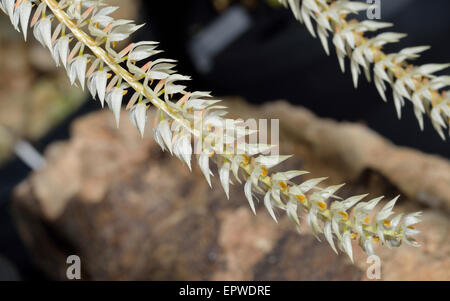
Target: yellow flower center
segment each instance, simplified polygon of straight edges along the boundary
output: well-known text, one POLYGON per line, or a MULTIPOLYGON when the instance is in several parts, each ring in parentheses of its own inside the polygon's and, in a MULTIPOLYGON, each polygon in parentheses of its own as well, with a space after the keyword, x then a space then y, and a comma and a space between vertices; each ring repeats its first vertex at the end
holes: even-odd
POLYGON ((278 183, 283 191, 284 190, 287 188, 287 184, 285 182, 282 181, 278 182, 278 183))
POLYGON ((316 204, 321 208, 322 211, 326 209, 327 209, 327 204, 325 202, 321 201, 316 204))
POLYGON ((345 211, 340 211, 339 213, 342 217, 343 220, 346 221, 348 220, 348 213, 345 211))
POLYGON ((265 167, 261 167, 262 171, 262 177, 266 177, 267 176, 269 172, 265 167))
POLYGON ((296 195, 296 197, 301 204, 302 202, 302 204, 306 201, 306 197, 303 195, 296 195))

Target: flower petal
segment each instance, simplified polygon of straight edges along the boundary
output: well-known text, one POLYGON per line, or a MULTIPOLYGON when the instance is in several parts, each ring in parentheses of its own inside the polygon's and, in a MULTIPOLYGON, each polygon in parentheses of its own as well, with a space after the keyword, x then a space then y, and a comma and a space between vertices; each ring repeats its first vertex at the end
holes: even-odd
POLYGON ((230 181, 229 177, 230 171, 230 164, 229 162, 225 162, 220 168, 219 171, 219 175, 222 186, 223 187, 227 197, 228 200, 229 198, 229 187, 230 181))
POLYGON ((137 127, 142 137, 144 136, 144 133, 147 120, 147 109, 144 103, 138 103, 135 107, 130 113, 133 124, 137 127))
POLYGON ((332 230, 331 226, 331 222, 327 221, 324 226, 324 234, 328 242, 335 253, 338 254, 338 253, 335 246, 333 238, 332 230))
POLYGON ((251 208, 253 213, 256 215, 255 205, 254 204, 252 192, 252 182, 250 178, 249 178, 245 184, 244 187, 244 192, 247 199, 251 208))
POLYGON ((353 258, 352 244, 351 241, 351 235, 350 231, 346 231, 343 235, 343 247, 345 252, 349 257, 353 264, 354 261, 353 258))
POLYGON ((275 221, 277 223, 278 223, 277 219, 273 210, 273 208, 271 200, 271 192, 270 190, 265 194, 264 199, 264 204, 270 215, 275 221))
POLYGON ((211 172, 209 166, 209 157, 207 153, 205 152, 204 152, 200 154, 198 161, 199 166, 207 181, 209 186, 212 187, 211 182, 211 177, 210 179, 211 172))
POLYGON ((172 131, 171 133, 169 122, 166 120, 162 120, 158 125, 158 130, 166 146, 171 153, 172 153, 172 147, 173 149, 172 142, 172 131))

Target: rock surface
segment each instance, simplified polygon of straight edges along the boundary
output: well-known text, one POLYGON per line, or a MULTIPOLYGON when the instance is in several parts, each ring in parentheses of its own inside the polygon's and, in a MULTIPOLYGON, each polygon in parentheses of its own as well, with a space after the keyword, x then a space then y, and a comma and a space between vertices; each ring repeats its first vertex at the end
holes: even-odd
MULTIPOLYGON (((252 214, 240 185, 232 186, 230 201, 226 198, 217 178, 213 177, 213 190, 209 188, 197 166, 191 175, 181 162, 160 151, 149 135, 142 141, 123 113, 121 128, 116 130, 112 114, 100 111, 80 119, 73 124, 71 140, 52 145, 46 152, 48 166, 25 181, 15 191, 14 210, 20 232, 40 268, 54 279, 65 279, 67 255, 80 255, 84 279, 111 280, 366 280, 367 258, 355 245, 355 265, 344 254, 336 255, 326 242, 318 242, 303 225, 304 233, 298 234, 279 211, 280 222, 276 225, 260 203, 256 217, 252 214)), ((328 184, 350 183, 340 191, 342 196, 369 192, 373 195, 383 194, 388 197, 403 194, 396 212, 424 210, 424 216, 419 239, 424 245, 420 248, 402 246, 397 249, 375 248, 382 260, 382 280, 450 280, 450 245, 448 212, 450 207, 450 164, 447 160, 394 146, 363 126, 320 119, 306 110, 280 101, 254 108, 241 100, 228 100, 232 115, 244 118, 280 118, 280 149, 283 154, 296 154, 283 167, 310 170, 314 177, 329 176, 328 184)))

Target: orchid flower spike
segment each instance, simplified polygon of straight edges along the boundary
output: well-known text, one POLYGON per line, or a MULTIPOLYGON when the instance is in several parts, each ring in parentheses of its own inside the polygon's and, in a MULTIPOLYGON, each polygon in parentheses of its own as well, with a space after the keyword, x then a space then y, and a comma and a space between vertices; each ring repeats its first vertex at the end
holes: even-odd
MULTIPOLYGON (((33 27, 33 34, 42 45, 49 49, 57 65, 63 65, 66 69, 70 82, 88 88, 93 98, 97 98, 103 107, 106 101, 119 127, 124 95, 131 91, 127 108, 131 122, 143 137, 147 126, 148 111, 153 105, 157 110, 153 126, 153 137, 163 150, 175 155, 191 169, 194 152, 198 157, 197 162, 209 185, 213 176, 212 165, 217 165, 220 182, 227 198, 230 198, 230 185, 244 182, 244 192, 253 213, 257 211, 257 202, 261 199, 270 216, 277 222, 284 213, 298 230, 301 223, 301 213, 306 213, 306 223, 318 239, 323 234, 334 251, 342 250, 353 260, 352 240, 358 240, 361 247, 369 254, 373 254, 373 245, 379 242, 390 247, 398 247, 402 242, 418 247, 414 237, 419 231, 415 227, 419 220, 420 213, 392 216, 396 198, 388 203, 374 216, 374 211, 381 198, 362 201, 367 195, 354 196, 343 200, 336 194, 343 185, 324 186, 320 185, 326 178, 314 178, 306 181, 296 180, 309 172, 301 170, 272 171, 291 156, 267 155, 273 146, 264 144, 250 144, 239 142, 255 132, 244 128, 237 120, 226 119, 226 108, 208 92, 189 91, 185 83, 191 78, 175 71, 175 61, 161 57, 157 42, 149 41, 130 44, 122 49, 118 49, 118 43, 127 39, 141 27, 130 20, 114 19, 111 15, 119 7, 108 6, 105 0, 0 0, 0 9, 8 15, 15 29, 22 30, 26 39, 28 26, 33 27)), ((313 20, 317 26, 317 34, 328 52, 327 37, 332 34, 340 63, 348 55, 351 59, 351 67, 355 82, 362 69, 366 71, 373 64, 375 83, 383 95, 387 83, 393 87, 396 107, 400 111, 405 99, 412 100, 418 117, 428 110, 437 130, 447 127, 450 115, 449 98, 436 92, 449 84, 449 77, 436 77, 432 75, 448 65, 427 65, 409 68, 404 63, 406 59, 416 58, 425 47, 406 49, 396 54, 384 54, 380 48, 387 43, 397 42, 403 35, 392 33, 381 34, 371 39, 365 38, 363 32, 379 30, 389 24, 369 21, 347 22, 344 15, 364 9, 366 5, 359 2, 345 1, 302 0, 278 0, 291 8, 296 18, 304 23, 314 36, 313 20)))

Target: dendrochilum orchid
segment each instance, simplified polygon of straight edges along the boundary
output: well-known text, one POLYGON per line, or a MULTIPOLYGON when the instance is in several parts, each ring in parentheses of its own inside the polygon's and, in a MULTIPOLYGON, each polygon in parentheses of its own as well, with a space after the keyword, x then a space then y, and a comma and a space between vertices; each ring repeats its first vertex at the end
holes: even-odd
MULTIPOLYGON (((250 130, 243 128, 237 120, 224 119, 227 113, 219 100, 213 99, 209 92, 188 91, 187 86, 179 83, 189 81, 189 77, 176 73, 174 60, 154 57, 161 53, 156 42, 145 42, 133 43, 117 51, 118 43, 127 39, 142 26, 130 20, 117 20, 110 16, 118 7, 109 6, 102 0, 0 0, 0 9, 9 15, 14 27, 19 31, 19 22, 26 39, 27 26, 31 26, 36 39, 49 49, 57 64, 65 67, 72 84, 79 83, 82 89, 86 85, 92 96, 98 98, 102 106, 106 103, 112 111, 119 127, 123 96, 129 92, 133 93, 126 107, 130 120, 143 137, 147 123, 148 111, 152 105, 157 109, 153 126, 153 137, 162 149, 178 157, 191 169, 192 157, 196 148, 197 162, 209 185, 214 174, 211 169, 213 163, 218 166, 219 180, 228 199, 230 195, 230 185, 235 182, 244 184, 244 192, 252 211, 256 213, 256 203, 261 199, 270 216, 277 222, 279 212, 284 212, 298 230, 303 213, 307 223, 318 239, 322 233, 335 252, 339 248, 353 260, 352 240, 359 239, 359 244, 369 254, 373 253, 373 245, 379 242, 389 247, 397 247, 403 242, 414 246, 418 246, 413 237, 419 232, 414 227, 419 221, 420 213, 393 216, 392 210, 397 198, 389 202, 372 218, 375 207, 382 198, 361 202, 367 195, 356 196, 343 200, 335 194, 343 185, 324 187, 318 185, 327 178, 318 178, 296 183, 292 181, 308 172, 299 170, 274 172, 273 168, 286 160, 291 156, 264 155, 273 145, 245 143, 237 144, 238 140, 255 133, 250 130), (226 133, 221 132, 222 124, 228 124, 226 133)), ((431 116, 439 127, 444 127, 449 116, 448 97, 438 95, 435 90, 448 84, 448 79, 430 75, 442 69, 442 65, 428 65, 407 70, 402 67, 403 60, 416 57, 422 48, 405 50, 396 55, 384 55, 379 48, 386 43, 396 41, 402 36, 395 34, 387 34, 368 41, 361 33, 385 27, 383 23, 368 22, 354 23, 345 21, 343 13, 356 11, 365 6, 348 1, 305 0, 279 0, 292 8, 296 17, 304 22, 314 34, 311 18, 317 22, 319 36, 327 49, 326 38, 331 30, 335 35, 333 41, 337 48, 339 60, 343 60, 349 48, 353 50, 352 73, 356 79, 362 68, 366 71, 370 63, 375 63, 375 80, 380 91, 384 91, 386 82, 394 85, 398 106, 402 106, 404 97, 410 96, 420 114, 432 105, 431 116)))
POLYGON ((427 64, 420 66, 413 65, 407 62, 418 58, 422 52, 430 48, 429 46, 422 46, 406 48, 397 53, 385 53, 382 47, 390 43, 397 43, 407 34, 391 32, 384 32, 369 38, 366 34, 390 27, 394 24, 371 20, 359 21, 355 19, 349 20, 349 16, 358 14, 358 12, 369 10, 373 4, 354 1, 340 0, 335 1, 327 0, 278 0, 281 4, 291 9, 296 19, 305 25, 314 38, 318 36, 327 54, 330 54, 328 38, 331 34, 342 73, 345 72, 345 58, 349 58, 352 77, 355 89, 358 85, 358 79, 362 70, 369 81, 373 80, 378 91, 383 100, 387 101, 386 92, 388 84, 391 88, 396 111, 399 119, 401 118, 402 110, 405 104, 405 100, 409 100, 413 106, 415 115, 422 131, 424 127, 423 117, 426 113, 430 118, 433 126, 440 136, 445 140, 444 128, 450 130, 450 95, 444 88, 450 86, 450 76, 436 76, 435 73, 448 68, 450 64, 427 64))

